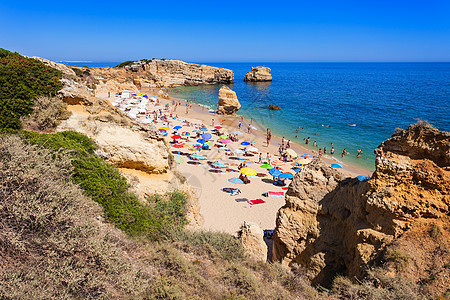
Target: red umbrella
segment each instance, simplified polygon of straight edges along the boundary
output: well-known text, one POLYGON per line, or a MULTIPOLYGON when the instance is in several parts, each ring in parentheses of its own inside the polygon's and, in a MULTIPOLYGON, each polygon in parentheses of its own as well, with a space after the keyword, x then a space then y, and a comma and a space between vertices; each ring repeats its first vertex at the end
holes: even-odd
POLYGON ((286 164, 282 161, 278 160, 275 160, 270 163, 274 166, 282 166, 286 164))
POLYGON ((179 135, 174 135, 170 138, 176 139, 180 139, 182 137, 179 135))
POLYGON ((216 126, 213 128, 218 129, 222 129, 224 127, 220 126, 216 126))

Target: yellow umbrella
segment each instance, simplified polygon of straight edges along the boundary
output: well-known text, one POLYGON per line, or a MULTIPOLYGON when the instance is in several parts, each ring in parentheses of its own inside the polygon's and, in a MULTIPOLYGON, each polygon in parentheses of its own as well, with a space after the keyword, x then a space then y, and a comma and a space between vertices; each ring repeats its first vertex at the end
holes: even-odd
POLYGON ((240 169, 240 173, 241 173, 248 176, 256 176, 257 174, 257 173, 254 169, 246 167, 240 169))
POLYGON ((311 162, 312 161, 307 159, 301 158, 297 160, 296 159, 296 163, 298 163, 300 165, 305 165, 311 162))
POLYGON ((167 131, 171 129, 167 127, 166 127, 163 127, 159 128, 159 130, 162 130, 167 131))
POLYGON ((298 154, 293 150, 289 148, 289 149, 286 150, 286 153, 292 157, 298 157, 298 154))

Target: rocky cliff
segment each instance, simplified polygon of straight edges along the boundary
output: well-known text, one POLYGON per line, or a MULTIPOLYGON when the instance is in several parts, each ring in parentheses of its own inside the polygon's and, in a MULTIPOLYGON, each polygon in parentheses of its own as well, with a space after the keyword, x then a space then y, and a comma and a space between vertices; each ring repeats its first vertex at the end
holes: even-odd
POLYGON ((238 111, 241 106, 241 105, 238 100, 236 93, 228 87, 223 85, 219 91, 218 98, 218 113, 221 114, 233 114, 237 111, 238 111))
POLYGON ((245 75, 244 80, 246 82, 261 82, 272 81, 271 69, 267 67, 257 66, 259 67, 252 67, 252 70, 245 75))
POLYGON ((188 197, 188 215, 192 227, 198 227, 203 222, 197 196, 195 190, 187 184, 185 177, 176 170, 167 142, 152 125, 146 125, 133 121, 98 95, 115 88, 119 89, 136 88, 128 82, 121 79, 112 77, 103 83, 91 73, 87 76, 80 77, 70 68, 64 65, 55 63, 44 59, 36 58, 53 67, 63 71, 63 89, 59 92, 64 101, 68 104, 67 109, 73 113, 70 118, 62 122, 57 131, 70 130, 78 131, 92 138, 98 146, 97 154, 111 164, 117 166, 122 173, 128 180, 133 190, 144 201, 147 196, 156 193, 162 194, 176 190, 184 191, 188 197))
POLYGON ((376 150, 376 170, 370 179, 362 182, 357 179, 343 178, 341 174, 325 165, 323 161, 319 160, 304 167, 294 178, 286 194, 286 203, 277 214, 273 253, 274 260, 290 265, 297 264, 305 269, 309 278, 315 283, 328 284, 337 273, 361 278, 369 268, 386 261, 385 251, 387 247, 394 247, 398 253, 405 253, 411 263, 405 272, 413 281, 420 282, 431 276, 429 271, 444 272, 438 285, 449 286, 450 282, 444 271, 449 262, 448 249, 450 249, 450 216, 449 212, 450 198, 450 133, 440 131, 426 123, 418 123, 405 130, 397 130, 391 138, 381 144, 376 150), (430 231, 439 231, 438 235, 430 235, 430 231), (417 247, 422 241, 425 245, 417 247))

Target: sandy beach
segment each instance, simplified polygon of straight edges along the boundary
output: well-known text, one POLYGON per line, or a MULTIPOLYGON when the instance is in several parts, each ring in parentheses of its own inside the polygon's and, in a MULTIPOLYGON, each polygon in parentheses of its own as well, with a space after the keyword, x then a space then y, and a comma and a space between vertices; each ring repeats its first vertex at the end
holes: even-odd
MULTIPOLYGON (((169 142, 175 141, 170 137, 175 133, 181 134, 181 138, 177 140, 186 144, 181 148, 170 147, 172 152, 176 157, 177 163, 177 169, 185 175, 188 181, 197 191, 204 220, 203 229, 228 232, 232 234, 236 233, 245 220, 258 224, 263 229, 274 229, 275 225, 276 214, 279 208, 284 205, 284 193, 291 180, 287 178, 285 187, 275 186, 267 169, 261 168, 258 162, 259 154, 255 153, 253 157, 243 156, 239 149, 243 150, 242 142, 252 142, 251 146, 256 147, 262 155, 262 162, 266 161, 267 153, 270 153, 272 162, 279 159, 278 149, 281 143, 281 137, 273 136, 270 145, 267 145, 265 131, 259 124, 252 124, 251 132, 247 133, 248 126, 251 121, 243 119, 241 129, 237 128, 242 116, 237 115, 229 116, 218 115, 199 105, 189 103, 187 114, 186 109, 187 102, 181 99, 165 99, 158 97, 159 106, 150 101, 147 107, 147 111, 151 117, 147 117, 146 123, 154 119, 153 111, 161 111, 167 118, 167 122, 158 117, 156 124, 156 128, 169 127, 167 138, 169 142), (194 130, 197 130, 204 125, 212 135, 211 141, 215 144, 226 146, 226 150, 211 146, 209 150, 196 151, 190 145, 197 144, 194 130), (238 184, 230 182, 230 179, 239 177, 238 165, 243 162, 239 159, 248 158, 250 162, 246 166, 255 170, 259 176, 250 177, 251 184, 238 184), (236 131, 242 132, 238 137, 239 141, 222 144, 218 141, 220 136, 213 134, 214 126, 221 126, 220 133, 227 135, 236 131), (236 188, 240 190, 240 194, 232 196, 229 192, 224 192, 222 188, 236 188), (223 168, 214 169, 206 162, 218 162, 223 168), (191 160, 188 155, 195 154, 202 156, 202 160, 191 160), (262 199, 264 203, 251 205, 248 200, 262 199), (267 197, 262 194, 269 192, 275 195, 267 197), (183 136, 183 132, 188 132, 191 137, 183 136), (176 126, 182 126, 178 131, 172 128, 176 126), (178 103, 177 109, 172 103, 178 103), (214 170, 221 170, 218 174, 214 170)), ((359 175, 370 176, 370 171, 347 164, 339 162, 344 167, 338 170, 348 177, 355 177, 359 175)), ((313 159, 317 158, 317 153, 306 148, 302 145, 290 142, 291 148, 299 155, 308 155, 313 159)), ((279 167, 281 172, 295 173, 293 162, 288 162, 279 167)), ((323 159, 329 164, 338 163, 331 157, 324 154, 323 159)), ((113 103, 119 99, 118 97, 105 98, 113 103)), ((156 91, 148 91, 149 97, 156 91)))

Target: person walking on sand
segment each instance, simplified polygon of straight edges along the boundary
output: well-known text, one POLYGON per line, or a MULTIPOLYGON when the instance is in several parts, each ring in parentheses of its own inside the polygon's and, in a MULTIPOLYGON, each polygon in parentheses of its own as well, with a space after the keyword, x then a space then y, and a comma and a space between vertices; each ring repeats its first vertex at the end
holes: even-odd
POLYGON ((262 163, 262 153, 259 153, 259 158, 258 163, 262 163))
POLYGON ((242 125, 241 121, 239 121, 238 128, 241 129, 241 125, 242 125))
POLYGON ((212 126, 214 126, 214 117, 212 120, 212 126))
POLYGON ((251 133, 251 125, 249 124, 247 129, 248 133, 251 133))

